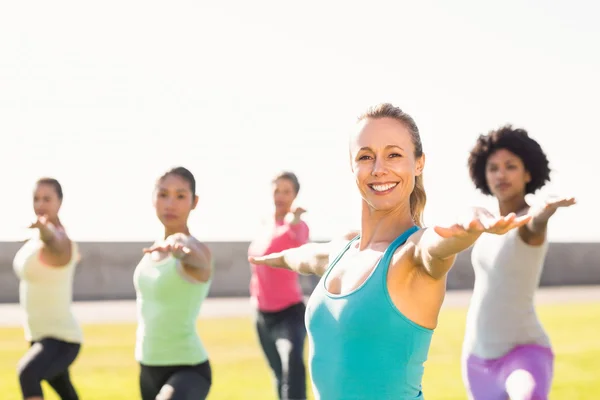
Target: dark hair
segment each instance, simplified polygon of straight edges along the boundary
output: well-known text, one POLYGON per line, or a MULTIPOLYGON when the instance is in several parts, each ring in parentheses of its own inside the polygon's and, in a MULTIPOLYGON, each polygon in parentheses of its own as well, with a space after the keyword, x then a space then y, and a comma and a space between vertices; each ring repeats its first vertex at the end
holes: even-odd
POLYGON ((44 177, 37 180, 36 185, 41 185, 43 184, 52 186, 56 193, 58 198, 62 201, 63 197, 63 193, 62 188, 60 184, 57 179, 46 177, 44 177))
POLYGON ((168 176, 171 175, 175 175, 183 179, 188 182, 193 196, 196 196, 196 182, 193 174, 187 169, 183 167, 179 166, 171 169, 164 173, 158 180, 159 183, 168 176))
POLYGON ((299 193, 300 188, 300 184, 298 179, 296 175, 292 172, 286 171, 284 171, 275 176, 272 182, 273 183, 280 179, 284 179, 289 180, 292 184, 294 188, 296 195, 299 193))
MULTIPOLYGON (((415 158, 418 159, 423 156, 423 150, 419 130, 413 118, 401 109, 389 103, 380 103, 370 108, 358 118, 359 122, 365 119, 391 118, 403 123, 410 133, 415 150, 414 151, 415 158)), ((423 224, 423 215, 427 199, 424 184, 423 173, 417 176, 416 175, 414 189, 410 195, 410 210, 414 223, 421 227, 423 224)))
POLYGON ((468 165, 470 176, 476 188, 480 190, 483 194, 492 195, 486 179, 486 167, 487 161, 491 154, 500 149, 505 149, 518 156, 522 161, 526 170, 530 173, 531 179, 527 184, 525 188, 526 194, 532 194, 545 185, 545 183, 550 181, 550 170, 548 160, 540 145, 534 139, 530 138, 526 130, 522 129, 513 129, 512 125, 508 124, 490 132, 486 135, 480 135, 469 156, 468 165))

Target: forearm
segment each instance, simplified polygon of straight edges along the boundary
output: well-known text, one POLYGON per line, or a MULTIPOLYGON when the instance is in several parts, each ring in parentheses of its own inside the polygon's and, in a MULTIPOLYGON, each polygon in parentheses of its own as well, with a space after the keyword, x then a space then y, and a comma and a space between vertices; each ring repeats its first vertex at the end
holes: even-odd
POLYGON ((287 225, 285 235, 293 242, 295 247, 306 244, 308 242, 309 234, 307 225, 299 218, 293 218, 287 225))
POLYGON ((320 272, 327 266, 329 259, 329 243, 309 243, 299 247, 286 250, 281 253, 283 257, 284 267, 293 271, 306 275, 313 274, 320 275, 320 272))
POLYGON ((424 233, 419 242, 418 260, 425 268, 430 275, 437 279, 445 276, 454 263, 457 254, 467 249, 474 244, 476 240, 480 237, 481 233, 468 234, 467 236, 459 237, 444 238, 440 236, 432 229, 428 229, 424 233))
POLYGON ((200 249, 190 249, 190 253, 184 256, 181 260, 184 264, 199 270, 203 270, 206 272, 210 272, 212 269, 212 257, 208 254, 200 249))
POLYGON ((468 236, 462 237, 442 238, 433 231, 431 231, 433 236, 435 235, 426 246, 427 252, 432 258, 442 259, 442 260, 456 255, 472 246, 480 236, 480 233, 470 234, 468 236))
POLYGON ((540 234, 545 232, 550 218, 554 213, 554 212, 550 213, 539 213, 533 216, 526 226, 529 231, 535 234, 540 234))
POLYGON ((46 245, 50 245, 55 241, 56 237, 56 233, 54 229, 50 226, 46 225, 43 225, 38 228, 40 234, 40 238, 46 245))
POLYGON ((201 249, 194 249, 181 258, 183 265, 189 268, 188 272, 195 278, 202 282, 208 282, 211 278, 213 274, 214 261, 209 251, 205 251, 201 249))

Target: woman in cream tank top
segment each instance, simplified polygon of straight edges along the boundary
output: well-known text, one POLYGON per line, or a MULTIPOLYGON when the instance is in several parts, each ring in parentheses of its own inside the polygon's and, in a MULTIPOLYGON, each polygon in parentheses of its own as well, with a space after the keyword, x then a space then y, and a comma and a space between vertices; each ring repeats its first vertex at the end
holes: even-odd
POLYGON ((16 274, 20 280, 19 293, 20 304, 25 314, 24 322, 25 338, 32 345, 18 364, 18 372, 23 398, 27 400, 43 399, 41 381, 46 380, 62 400, 77 400, 78 396, 71 382, 69 368, 78 355, 82 341, 82 332, 71 310, 73 281, 75 269, 80 257, 77 245, 70 240, 58 217, 63 195, 61 186, 57 180, 50 178, 42 178, 36 184, 34 195, 34 211, 38 219, 29 227, 36 230, 36 235, 25 243, 15 256, 13 265, 16 274))

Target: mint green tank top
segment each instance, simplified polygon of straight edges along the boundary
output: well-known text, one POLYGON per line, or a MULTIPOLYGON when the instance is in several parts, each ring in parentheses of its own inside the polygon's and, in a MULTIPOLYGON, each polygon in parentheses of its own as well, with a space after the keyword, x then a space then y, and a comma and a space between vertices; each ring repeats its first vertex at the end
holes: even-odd
POLYGON ((142 259, 136 268, 134 274, 134 285, 136 292, 138 326, 136 336, 135 359, 145 366, 191 365, 198 364, 208 360, 208 354, 196 330, 196 323, 201 306, 209 291, 211 280, 207 282, 196 282, 191 278, 186 278, 182 271, 183 267, 179 261, 170 255, 161 261, 152 261, 148 253, 142 259))
POLYGON ((358 237, 351 241, 341 253, 333 260, 312 294, 307 304, 306 323, 309 342, 309 363, 315 399, 330 400, 370 399, 385 400, 408 400, 423 399, 421 382, 433 332, 411 321, 399 311, 393 303, 387 288, 387 274, 393 254, 419 227, 412 227, 392 242, 370 275, 360 287, 348 294, 334 295, 327 291, 325 282, 340 259, 358 237))

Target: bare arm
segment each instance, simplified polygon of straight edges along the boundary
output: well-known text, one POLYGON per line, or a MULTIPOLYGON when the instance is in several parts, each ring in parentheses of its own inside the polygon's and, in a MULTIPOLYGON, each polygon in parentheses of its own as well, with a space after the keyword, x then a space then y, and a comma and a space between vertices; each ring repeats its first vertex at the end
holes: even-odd
POLYGON ((415 264, 423 267, 428 274, 435 279, 443 279, 454 264, 457 254, 465 250, 475 243, 482 233, 487 232, 497 234, 504 234, 510 230, 524 225, 530 221, 531 216, 516 217, 515 213, 504 217, 495 217, 485 209, 475 208, 472 216, 468 222, 463 224, 455 224, 449 227, 441 227, 437 226, 424 232, 418 241, 415 252, 415 264))
POLYGON ((474 244, 476 240, 480 237, 481 233, 473 233, 460 237, 453 237, 445 238, 436 233, 434 229, 426 229, 422 235, 416 247, 415 256, 416 264, 423 267, 430 276, 436 279, 441 279, 446 275, 455 262, 457 254, 467 249, 474 244))
POLYGON ((248 257, 249 263, 260 265, 266 265, 271 267, 287 269, 305 275, 310 275, 312 274, 320 276, 323 274, 329 262, 329 254, 332 242, 326 243, 308 243, 299 247, 288 249, 278 253, 274 253, 259 257, 248 257))
POLYGON ((144 250, 147 254, 155 251, 166 252, 170 252, 175 258, 180 259, 184 268, 189 268, 188 273, 201 282, 208 282, 212 276, 213 268, 213 260, 211 251, 208 247, 195 239, 182 233, 178 233, 170 236, 163 243, 144 250))
POLYGON ((340 240, 335 240, 325 243, 308 243, 299 247, 290 249, 260 257, 249 257, 249 262, 253 264, 266 265, 276 268, 284 268, 305 275, 313 275, 322 276, 326 270, 329 264, 329 255, 343 244, 348 242, 352 237, 356 236, 357 232, 349 232, 340 240))
POLYGON ((37 221, 30 225, 30 228, 38 229, 40 234, 40 238, 43 242, 45 246, 50 252, 58 255, 63 254, 69 251, 70 241, 66 233, 63 229, 55 227, 45 216, 40 216, 37 221))
POLYGON ((205 245, 192 239, 189 246, 186 247, 190 250, 181 258, 184 267, 188 267, 194 270, 194 277, 203 282, 208 282, 212 276, 213 270, 213 258, 210 249, 205 245))
POLYGON ((547 201, 543 206, 530 210, 531 220, 525 225, 519 228, 519 233, 524 242, 530 245, 537 246, 541 245, 545 240, 547 228, 549 220, 560 207, 568 207, 576 203, 575 199, 571 197, 572 198, 561 198, 547 201))

